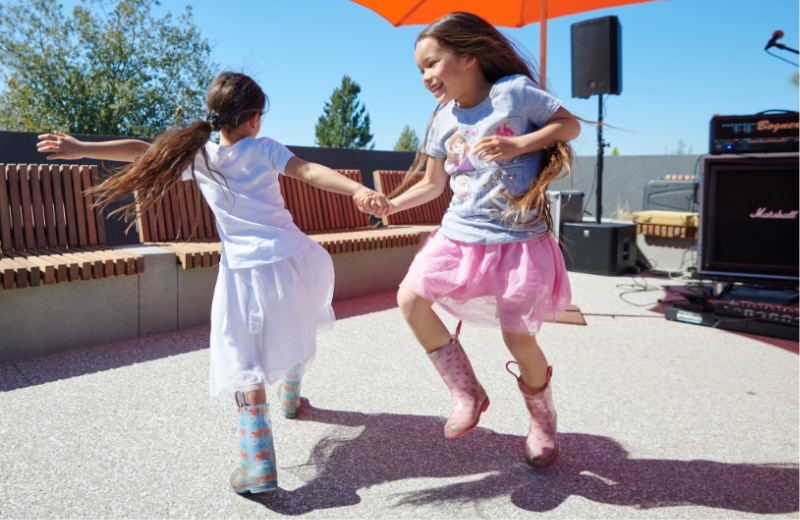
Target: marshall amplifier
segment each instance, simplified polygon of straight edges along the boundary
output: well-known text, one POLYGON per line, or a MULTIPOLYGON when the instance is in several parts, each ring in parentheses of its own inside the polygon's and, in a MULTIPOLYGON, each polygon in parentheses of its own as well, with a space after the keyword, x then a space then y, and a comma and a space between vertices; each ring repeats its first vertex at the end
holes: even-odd
POLYGON ((762 113, 753 115, 737 116, 715 116, 711 119, 710 130, 710 154, 737 153, 767 153, 796 152, 800 151, 800 115, 796 112, 786 112, 784 113, 762 113))
POLYGON ((700 226, 698 276, 704 278, 758 282, 788 282, 794 285, 798 283, 799 257, 798 194, 800 190, 800 162, 798 154, 759 154, 751 156, 704 156, 703 163, 702 194, 699 214, 700 226))

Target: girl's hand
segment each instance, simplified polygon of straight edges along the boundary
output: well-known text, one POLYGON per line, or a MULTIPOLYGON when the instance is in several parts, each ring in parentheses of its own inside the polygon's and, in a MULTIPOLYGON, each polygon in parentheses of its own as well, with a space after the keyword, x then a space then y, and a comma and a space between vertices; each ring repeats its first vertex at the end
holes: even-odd
POLYGON ((383 216, 388 213, 388 211, 390 204, 385 195, 374 191, 367 188, 363 188, 353 195, 353 199, 358 209, 363 212, 376 216, 383 216))
POLYGON ((494 162, 500 160, 510 160, 520 155, 522 151, 517 140, 513 137, 493 136, 484 137, 479 140, 473 145, 472 152, 477 155, 479 159, 485 162, 494 162))
POLYGON ((41 153, 49 153, 47 160, 66 160, 81 159, 85 157, 84 148, 84 143, 73 137, 65 134, 59 131, 54 131, 53 133, 43 134, 38 136, 37 150, 41 153))

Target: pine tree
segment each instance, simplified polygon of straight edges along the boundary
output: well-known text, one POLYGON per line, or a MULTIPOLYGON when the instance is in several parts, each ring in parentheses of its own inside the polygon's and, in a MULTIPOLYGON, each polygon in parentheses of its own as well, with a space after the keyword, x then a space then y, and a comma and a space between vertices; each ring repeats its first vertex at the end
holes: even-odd
POLYGON ((416 152, 420 146, 420 140, 414 131, 407 125, 403 129, 399 138, 394 147, 394 151, 416 152))
POLYGON ((325 102, 323 115, 319 118, 315 129, 317 145, 323 147, 357 149, 373 149, 375 143, 371 143, 373 136, 370 132, 370 118, 365 108, 357 98, 361 90, 360 86, 345 74, 342 79, 341 87, 335 89, 329 102, 325 102))

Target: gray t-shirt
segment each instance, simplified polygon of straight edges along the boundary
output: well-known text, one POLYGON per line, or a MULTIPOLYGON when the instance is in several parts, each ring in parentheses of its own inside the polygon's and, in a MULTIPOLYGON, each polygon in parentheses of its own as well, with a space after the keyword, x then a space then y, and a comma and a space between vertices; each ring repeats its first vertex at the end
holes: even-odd
MULTIPOLYGON (((494 135, 517 136, 530 133, 543 126, 562 104, 560 100, 541 90, 526 76, 515 75, 502 78, 492 86, 489 96, 475 107, 464 109, 460 108, 452 101, 440 109, 433 119, 425 152, 430 156, 446 158, 445 169, 450 176, 450 184, 454 195, 442 221, 441 232, 450 239, 473 244, 493 244, 526 240, 543 234, 546 228, 543 222, 530 225, 501 221, 507 202, 504 193, 519 195, 526 192, 536 177, 539 169, 541 152, 526 154, 507 161, 485 163, 471 152, 472 145, 482 137, 494 135)), ((531 221, 535 215, 531 212, 526 221, 531 221)))

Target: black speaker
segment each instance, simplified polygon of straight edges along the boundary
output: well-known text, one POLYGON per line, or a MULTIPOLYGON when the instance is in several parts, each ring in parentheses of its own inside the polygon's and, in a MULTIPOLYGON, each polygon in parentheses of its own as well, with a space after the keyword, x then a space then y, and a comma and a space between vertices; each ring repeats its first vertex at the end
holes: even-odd
POLYGON ((798 194, 800 190, 800 162, 796 153, 784 154, 765 154, 705 156, 703 160, 703 175, 700 211, 700 261, 698 267, 698 276, 707 278, 762 282, 798 282, 799 258, 798 194))
POLYGON ((630 271, 635 267, 637 254, 636 241, 636 225, 620 223, 574 222, 563 222, 561 232, 562 249, 567 269, 571 271, 605 275, 618 275, 630 271))
POLYGON ((621 94, 621 29, 618 18, 614 16, 608 16, 575 23, 571 26, 572 67, 572 97, 587 98, 597 94, 621 94))

